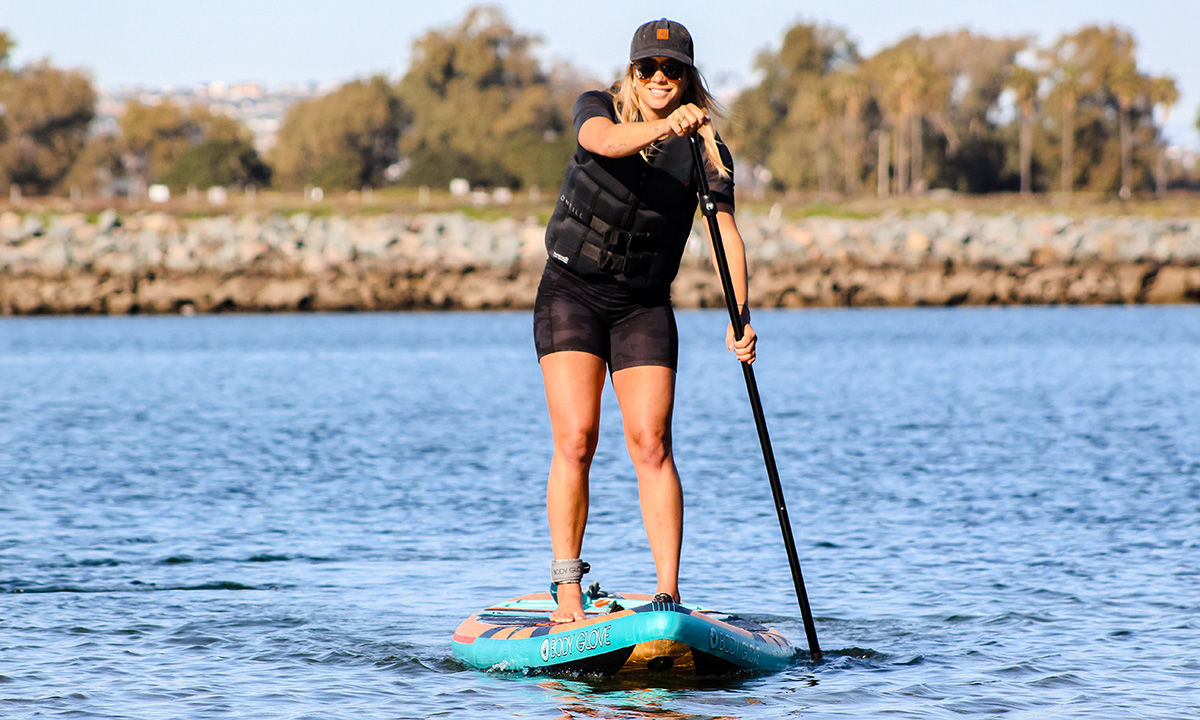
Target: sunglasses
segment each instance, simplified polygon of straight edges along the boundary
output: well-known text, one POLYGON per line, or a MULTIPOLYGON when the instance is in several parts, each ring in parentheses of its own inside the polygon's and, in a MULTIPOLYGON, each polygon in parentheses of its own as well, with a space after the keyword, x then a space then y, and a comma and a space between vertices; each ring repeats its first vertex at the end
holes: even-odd
POLYGON ((684 76, 687 66, 679 61, 668 59, 662 62, 652 58, 636 60, 632 64, 635 75, 640 80, 645 81, 654 77, 660 69, 667 80, 678 81, 684 76))

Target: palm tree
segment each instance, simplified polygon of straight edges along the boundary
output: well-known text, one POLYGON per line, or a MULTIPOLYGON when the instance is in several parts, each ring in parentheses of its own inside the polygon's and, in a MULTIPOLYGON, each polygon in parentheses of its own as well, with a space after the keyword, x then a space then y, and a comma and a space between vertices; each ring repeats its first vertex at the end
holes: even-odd
POLYGON ((914 56, 917 80, 914 84, 915 97, 914 110, 910 123, 912 158, 911 184, 914 193, 923 193, 926 188, 924 173, 924 161, 925 157, 924 140, 925 120, 934 108, 943 106, 950 96, 950 83, 939 71, 930 58, 925 55, 914 56))
POLYGON ((1033 119, 1041 76, 1036 71, 1020 66, 1013 66, 1007 85, 1016 94, 1016 104, 1019 116, 1020 193, 1028 196, 1031 192, 1032 141, 1033 119))
POLYGON ((1129 200, 1132 190, 1132 139, 1131 116, 1133 107, 1138 100, 1145 86, 1143 77, 1138 73, 1133 60, 1122 60, 1114 65, 1109 80, 1109 86, 1118 103, 1119 134, 1121 149, 1121 179, 1120 198, 1129 200))
MULTIPOLYGON (((1151 81, 1149 91, 1150 100, 1153 106, 1161 107, 1162 125, 1164 131, 1168 123, 1171 111, 1179 96, 1179 92, 1174 79, 1168 76, 1160 76, 1151 81)), ((1165 142, 1159 140, 1156 162, 1156 193, 1159 198, 1165 197, 1167 183, 1165 163, 1166 150, 1165 142)))
POLYGON ((845 192, 849 195, 857 195, 860 191, 860 166, 862 151, 862 132, 860 126, 860 120, 862 109, 868 99, 868 89, 860 73, 853 71, 842 70, 831 76, 832 89, 835 101, 841 105, 843 111, 842 118, 843 151, 842 155, 845 192))
MULTIPOLYGON (((882 51, 866 61, 860 67, 861 74, 868 81, 870 94, 874 99, 881 116, 879 125, 873 132, 877 141, 877 193, 879 197, 887 197, 890 191, 891 164, 889 159, 892 133, 889 132, 889 126, 897 129, 900 115, 894 81, 896 64, 893 51, 882 51)), ((897 183, 897 194, 902 190, 897 183)), ((899 145, 899 133, 896 133, 899 145)))
POLYGON ((1075 68, 1071 64, 1060 68, 1061 72, 1057 85, 1060 92, 1061 108, 1061 120, 1060 124, 1061 138, 1060 147, 1061 155, 1060 188, 1063 193, 1070 194, 1074 187, 1073 157, 1074 151, 1074 122, 1081 88, 1075 68))
POLYGON ((914 53, 904 53, 901 57, 892 77, 892 90, 897 111, 895 124, 896 141, 897 194, 903 194, 909 190, 911 176, 914 187, 917 179, 914 174, 910 176, 910 161, 904 152, 910 148, 914 157, 917 151, 916 143, 910 146, 906 144, 906 134, 914 138, 913 123, 919 121, 921 100, 925 90, 925 79, 919 58, 914 53))
POLYGON ((833 84, 828 78, 820 78, 813 89, 812 103, 816 121, 815 148, 815 157, 819 192, 825 193, 830 192, 832 188, 829 163, 830 144, 829 139, 831 127, 838 111, 833 84))
MULTIPOLYGON (((890 139, 885 127, 881 126, 876 130, 878 145, 877 172, 877 193, 879 197, 887 197, 889 193, 890 170, 889 165, 889 145, 890 139)), ((1200 119, 1198 119, 1198 126, 1200 126, 1200 119)))

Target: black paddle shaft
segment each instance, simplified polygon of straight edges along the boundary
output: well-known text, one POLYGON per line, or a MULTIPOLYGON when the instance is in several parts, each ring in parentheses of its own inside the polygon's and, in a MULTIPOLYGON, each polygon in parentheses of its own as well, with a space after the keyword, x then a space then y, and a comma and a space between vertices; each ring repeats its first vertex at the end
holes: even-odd
MULTIPOLYGON (((804 583, 780 480, 752 367, 749 363, 741 362, 742 367, 784 541, 793 581, 801 610, 812 662, 818 662, 821 657, 813 618, 804 583)), ((696 132, 690 138, 701 211, 708 223, 714 255, 735 337, 738 341, 744 336, 744 326, 738 308, 734 287, 718 225, 716 205, 711 195, 700 145, 702 140, 696 132)))

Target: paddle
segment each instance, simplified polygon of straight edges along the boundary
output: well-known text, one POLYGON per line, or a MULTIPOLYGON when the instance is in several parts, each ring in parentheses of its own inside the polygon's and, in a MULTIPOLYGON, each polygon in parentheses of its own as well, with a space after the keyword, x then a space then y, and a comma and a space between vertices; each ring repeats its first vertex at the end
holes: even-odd
MULTIPOLYGON (((806 592, 781 485, 766 425, 765 417, 751 364, 741 363, 778 516, 797 597, 801 610, 812 661, 817 663, 822 657, 806 592)), ((708 223, 715 258, 722 285, 727 307, 736 339, 740 340, 744 333, 744 325, 739 314, 732 280, 718 226, 716 205, 711 196, 700 147, 701 139, 697 132, 689 136, 698 187, 700 208, 708 223)))

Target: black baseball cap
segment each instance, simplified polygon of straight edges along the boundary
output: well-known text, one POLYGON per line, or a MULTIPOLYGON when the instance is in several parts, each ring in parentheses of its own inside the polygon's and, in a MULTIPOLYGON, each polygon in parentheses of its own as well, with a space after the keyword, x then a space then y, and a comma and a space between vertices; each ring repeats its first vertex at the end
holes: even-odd
POLYGON ((693 66, 693 41, 687 29, 680 23, 663 18, 641 25, 636 31, 631 42, 630 57, 631 63, 641 59, 652 57, 667 57, 693 66))

